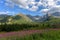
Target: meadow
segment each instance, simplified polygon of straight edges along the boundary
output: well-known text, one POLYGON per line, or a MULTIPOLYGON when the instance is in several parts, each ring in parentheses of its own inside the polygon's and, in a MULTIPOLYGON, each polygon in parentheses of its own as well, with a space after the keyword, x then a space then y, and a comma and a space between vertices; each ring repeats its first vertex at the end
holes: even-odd
POLYGON ((0 40, 60 40, 60 30, 50 30, 45 32, 39 33, 35 33, 33 34, 20 37, 17 35, 18 36, 13 36, 4 38, 0 38, 0 40))
MULTIPOLYGON (((18 31, 23 31, 23 30, 41 30, 41 29, 51 29, 52 28, 52 29, 57 29, 60 28, 60 21, 57 20, 57 21, 53 21, 52 19, 51 21, 45 21, 45 22, 27 22, 27 23, 12 23, 12 24, 2 23, 0 24, 0 32, 2 35, 3 33, 8 33, 8 32, 18 32, 18 31), (2 34, 1 32, 3 32, 2 34)), ((22 36, 21 38, 19 35, 10 36, 10 37, 4 37, 2 38, 0 37, 0 40, 60 40, 60 30, 50 30, 50 31, 47 31, 42 33, 34 33, 34 34, 29 34, 30 35, 22 36)), ((1 35, 0 35, 1 36, 1 35)))

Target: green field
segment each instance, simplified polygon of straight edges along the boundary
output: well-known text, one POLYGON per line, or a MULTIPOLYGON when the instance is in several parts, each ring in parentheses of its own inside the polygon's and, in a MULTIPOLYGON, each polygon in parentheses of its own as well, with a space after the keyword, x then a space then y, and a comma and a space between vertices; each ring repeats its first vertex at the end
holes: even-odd
POLYGON ((4 38, 0 38, 0 40, 60 40, 60 31, 58 30, 52 31, 54 30, 49 30, 51 31, 40 33, 36 33, 31 35, 27 35, 22 37, 18 37, 18 35, 16 36, 4 38))
MULTIPOLYGON (((22 30, 41 30, 41 29, 51 29, 51 28, 54 29, 55 27, 57 29, 60 28, 60 19, 51 17, 45 21, 42 22, 34 22, 34 21, 32 21, 32 20, 25 16, 24 15, 18 15, 13 17, 7 17, 7 19, 6 18, 4 18, 5 19, 0 21, 0 32, 2 32, 1 34, 3 34, 4 32, 14 32, 14 31, 17 32, 17 31, 22 31, 22 30), (7 21, 6 21, 7 20, 7 21)), ((5 38, 0 38, 0 40, 60 40, 60 31, 59 30, 53 31, 52 30, 47 32, 43 32, 43 33, 35 33, 31 35, 27 35, 22 37, 20 37, 21 36, 15 35, 15 36, 5 37, 5 38)))

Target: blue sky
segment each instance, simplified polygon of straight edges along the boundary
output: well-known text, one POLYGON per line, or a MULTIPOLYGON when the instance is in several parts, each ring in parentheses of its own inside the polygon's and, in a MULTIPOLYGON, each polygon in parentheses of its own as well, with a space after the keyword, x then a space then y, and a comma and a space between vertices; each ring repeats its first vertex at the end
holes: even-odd
POLYGON ((48 13, 53 13, 57 11, 60 12, 60 0, 23 0, 25 1, 21 0, 0 0, 0 14, 5 14, 14 15, 20 13, 26 14, 37 15, 42 15, 48 13), (52 9, 56 8, 55 9, 55 10, 52 9), (53 11, 52 12, 52 10, 53 10, 53 11))

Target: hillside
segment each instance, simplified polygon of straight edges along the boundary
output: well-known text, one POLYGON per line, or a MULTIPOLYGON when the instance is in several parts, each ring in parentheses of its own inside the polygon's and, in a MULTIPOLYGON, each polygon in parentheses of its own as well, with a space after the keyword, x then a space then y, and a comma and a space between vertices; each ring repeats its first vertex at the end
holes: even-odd
POLYGON ((51 16, 48 21, 50 22, 59 23, 60 22, 60 18, 57 18, 53 16, 51 16))
POLYGON ((8 22, 8 20, 11 16, 12 15, 0 14, 0 23, 4 23, 8 22))
POLYGON ((23 14, 17 14, 17 15, 13 17, 14 24, 15 23, 23 23, 32 22, 32 20, 30 18, 23 14))
POLYGON ((38 22, 47 22, 45 21, 54 22, 59 22, 60 20, 60 16, 57 15, 58 12, 57 12, 55 13, 54 13, 50 16, 47 14, 42 17, 42 16, 37 15, 35 16, 22 14, 21 13, 13 16, 9 15, 5 15, 5 14, 0 15, 0 23, 10 23, 8 24, 12 23, 11 24, 15 23, 22 24, 20 23, 25 23, 38 22))
POLYGON ((23 14, 18 14, 14 16, 6 15, 0 15, 0 23, 23 23, 32 22, 32 20, 30 18, 23 14))

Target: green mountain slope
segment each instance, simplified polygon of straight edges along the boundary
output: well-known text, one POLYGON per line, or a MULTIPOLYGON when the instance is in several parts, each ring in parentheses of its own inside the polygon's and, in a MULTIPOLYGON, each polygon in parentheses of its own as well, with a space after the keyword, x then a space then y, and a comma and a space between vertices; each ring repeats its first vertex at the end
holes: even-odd
POLYGON ((56 18, 53 16, 51 16, 48 21, 52 23, 60 23, 60 18, 56 18))
POLYGON ((32 22, 32 20, 28 17, 27 16, 22 14, 19 14, 15 16, 14 15, 13 20, 14 22, 12 23, 25 23, 32 22))
POLYGON ((30 18, 23 14, 18 14, 14 16, 6 15, 1 15, 0 18, 0 23, 8 23, 6 24, 10 23, 8 24, 12 23, 10 24, 17 23, 29 23, 33 21, 30 19, 30 18))

